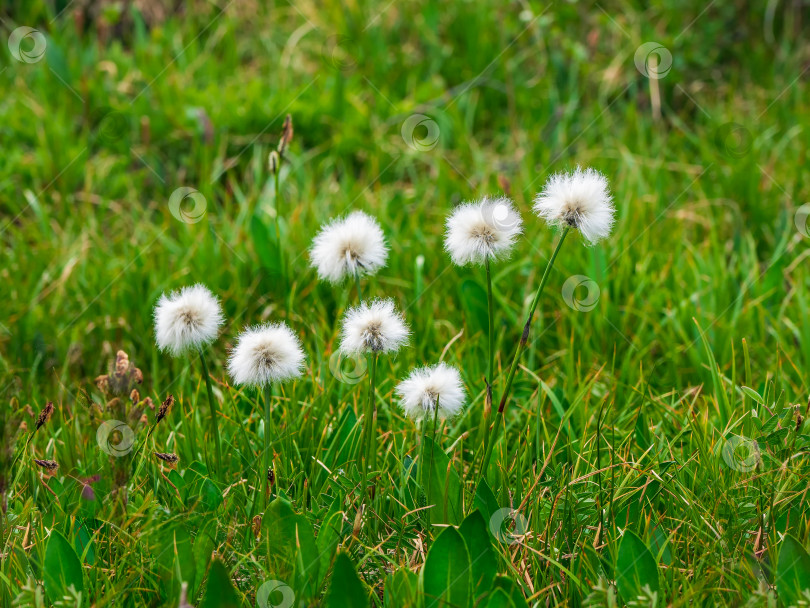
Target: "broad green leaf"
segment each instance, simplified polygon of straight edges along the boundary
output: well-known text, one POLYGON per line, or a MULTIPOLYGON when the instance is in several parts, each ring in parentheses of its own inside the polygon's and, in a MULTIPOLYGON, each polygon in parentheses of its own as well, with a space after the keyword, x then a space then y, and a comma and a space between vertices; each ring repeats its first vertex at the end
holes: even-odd
POLYGON ((58 531, 54 529, 50 534, 45 556, 43 573, 45 592, 52 601, 61 600, 66 594, 68 589, 71 585, 76 591, 83 592, 83 575, 81 563, 74 549, 65 537, 58 531))
POLYGON ((429 550, 420 575, 420 581, 423 594, 425 608, 445 608, 451 606, 466 608, 471 598, 471 562, 469 552, 461 535, 457 529, 451 526, 444 529, 435 540, 429 550))
MULTIPOLYGON (((171 469, 168 474, 168 479, 177 489, 180 495, 181 503, 185 505, 185 502, 188 494, 185 481, 175 469, 171 469)), ((169 487, 169 492, 176 497, 177 494, 173 488, 169 487)))
POLYGON ((337 556, 335 560, 331 582, 326 601, 326 608, 367 608, 369 604, 368 594, 362 583, 348 554, 341 552, 337 556))
POLYGON ((196 577, 196 565, 192 548, 192 539, 185 526, 180 525, 162 533, 162 544, 160 552, 157 558, 159 572, 168 598, 174 599, 179 592, 180 586, 183 581, 193 584, 196 577))
POLYGON ((768 434, 775 430, 779 421, 779 415, 774 415, 769 417, 767 421, 763 424, 760 430, 763 435, 768 434))
POLYGON ((475 507, 479 509, 485 519, 489 521, 494 513, 499 510, 500 506, 486 479, 482 478, 476 490, 474 501, 475 507))
POLYGON ((755 390, 746 386, 741 386, 741 390, 748 396, 758 403, 763 404, 764 402, 763 397, 755 390))
POLYGON ((84 561, 89 565, 95 565, 95 543, 92 538, 92 532, 87 525, 86 520, 79 520, 75 529, 75 534, 74 545, 77 555, 81 559, 84 555, 84 561))
POLYGON ((493 585, 493 593, 496 593, 496 590, 500 590, 506 594, 515 608, 529 608, 523 593, 520 587, 515 581, 508 577, 499 575, 496 578, 493 585))
POLYGON ((489 591, 497 573, 497 555, 491 545, 489 528, 480 511, 476 509, 464 519, 458 531, 465 541, 471 560, 471 568, 473 597, 476 598, 489 591))
POLYGON ((190 595, 194 595, 201 587, 213 552, 216 546, 215 538, 208 530, 209 527, 216 528, 216 520, 211 519, 205 528, 196 535, 192 548, 192 558, 194 562, 194 570, 196 574, 193 581, 189 581, 190 585, 190 595))
POLYGON ((384 608, 416 608, 419 602, 418 585, 419 576, 406 568, 401 568, 386 577, 384 589, 384 608))
POLYGON ((502 589, 496 589, 489 597, 485 608, 515 608, 515 605, 507 593, 502 589))
POLYGON ((202 505, 207 511, 215 511, 223 502, 222 494, 214 482, 209 479, 204 480, 200 494, 202 505))
POLYGON ((633 601, 642 594, 642 588, 646 586, 653 592, 660 591, 658 575, 658 567, 654 557, 645 544, 633 531, 626 530, 620 542, 616 568, 616 582, 619 593, 625 602, 633 601))
POLYGON ((449 458, 441 448, 430 437, 425 437, 426 442, 425 447, 426 456, 432 466, 423 471, 423 482, 428 486, 426 492, 428 504, 433 506, 430 510, 430 520, 431 524, 444 523, 456 525, 460 523, 463 517, 462 502, 462 487, 458 475, 449 458))
POLYGON ((205 593, 201 608, 241 608, 241 602, 239 596, 234 588, 228 572, 225 566, 221 560, 215 559, 212 563, 208 575, 208 579, 205 593))
POLYGON ((790 430, 786 428, 782 428, 775 431, 771 433, 766 437, 764 438, 764 442, 770 447, 778 447, 784 445, 785 440, 789 434, 790 430))
POLYGON ((315 595, 318 591, 320 580, 319 576, 321 559, 316 543, 312 526, 303 515, 295 515, 297 553, 296 558, 295 579, 299 589, 308 597, 315 595))
POLYGON ((319 580, 320 558, 311 525, 304 517, 294 512, 288 500, 279 497, 270 503, 262 519, 262 532, 268 558, 269 570, 280 580, 290 580, 295 582, 294 590, 307 596, 314 594, 317 589, 319 580))
POLYGON ((318 583, 323 583, 336 552, 342 533, 343 520, 344 514, 341 510, 331 514, 321 526, 316 540, 317 550, 320 557, 320 561, 318 583))
POLYGON ((776 574, 776 587, 780 600, 787 606, 797 605, 802 598, 805 602, 810 600, 810 556, 808 552, 796 538, 789 534, 784 539, 780 549, 776 574))

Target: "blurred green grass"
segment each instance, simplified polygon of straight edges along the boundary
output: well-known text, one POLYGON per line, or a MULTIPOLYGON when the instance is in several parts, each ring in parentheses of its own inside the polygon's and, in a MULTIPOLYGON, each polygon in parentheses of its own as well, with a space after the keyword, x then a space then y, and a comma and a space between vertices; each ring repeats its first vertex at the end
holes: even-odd
MULTIPOLYGON (((622 372, 632 374, 652 352, 659 364, 652 382, 663 390, 702 380, 691 316, 709 328, 720 361, 729 361, 732 340, 748 337, 755 361, 773 368, 776 342, 799 364, 808 365, 807 325, 800 313, 807 276, 797 258, 807 247, 792 218, 805 197, 802 99, 807 90, 801 60, 807 49, 790 34, 799 15, 779 10, 772 44, 763 41, 766 17, 725 6, 694 12, 618 4, 541 6, 458 3, 445 12, 428 3, 363 5, 342 15, 336 6, 240 4, 222 10, 201 2, 150 28, 136 15, 122 14, 119 39, 107 25, 104 41, 88 22, 78 34, 70 5, 48 28, 45 60, 26 65, 6 56, 2 78, 9 93, 0 105, 6 154, 1 175, 8 327, 3 338, 6 371, 65 360, 72 343, 83 350, 86 367, 97 370, 101 344, 127 336, 141 361, 155 357, 149 339, 149 309, 161 290, 202 278, 225 298, 230 318, 252 319, 280 295, 259 271, 244 226, 255 209, 264 214, 274 206, 265 161, 287 112, 295 119, 294 157, 282 185, 289 204, 289 251, 303 254, 294 261, 299 291, 314 288, 304 252, 319 223, 349 208, 362 208, 377 214, 391 238, 394 255, 377 289, 411 300, 415 257, 425 255, 425 284, 441 276, 414 321, 427 320, 424 344, 432 344, 441 301, 441 318, 460 330, 459 282, 476 273, 449 269, 449 259, 438 253, 444 216, 456 201, 499 191, 499 176, 508 181, 523 214, 550 171, 592 164, 610 176, 619 209, 619 226, 611 243, 597 249, 570 248, 553 280, 558 292, 567 275, 583 273, 601 285, 600 305, 588 315, 564 315, 545 335, 542 353, 565 350, 568 334, 576 335, 580 353, 616 352, 622 372), (191 226, 177 222, 166 207, 171 193, 181 185, 199 189, 208 201, 205 221, 191 226), (661 80, 648 80, 633 65, 635 49, 646 40, 656 40, 672 54, 672 70, 661 80), (404 120, 419 112, 438 124, 439 145, 424 152, 409 148, 400 133, 404 120), (660 93, 662 117, 655 121, 649 100, 653 87, 660 93)), ((538 222, 530 221, 516 263, 500 272, 499 291, 515 317, 551 240, 538 222)), ((53 12, 34 2, 3 27, 52 18, 53 12)), ((309 325, 320 319, 318 298, 333 299, 333 291, 318 286, 309 325)), ((546 304, 546 315, 559 308, 559 298, 546 304)), ((417 343, 416 359, 428 355, 417 343)))
MULTIPOLYGON (((551 173, 581 164, 600 168, 610 179, 619 212, 614 237, 595 248, 567 244, 545 293, 526 364, 537 376, 521 375, 509 429, 523 434, 539 399, 548 410, 543 433, 553 439, 560 418, 537 386, 540 378, 573 408, 570 443, 577 452, 588 444, 597 400, 609 394, 617 411, 616 425, 631 434, 639 401, 660 438, 674 439, 695 406, 721 432, 734 418, 721 405, 697 326, 704 330, 722 376, 741 384, 745 338, 757 391, 772 377, 797 403, 805 400, 810 362, 810 322, 807 317, 807 238, 796 226, 797 209, 807 202, 808 15, 797 3, 669 3, 395 2, 188 3, 180 12, 153 21, 146 10, 98 9, 77 15, 81 4, 12 1, 2 17, 4 39, 19 25, 40 29, 48 43, 44 58, 31 64, 0 52, 0 129, 3 145, 0 179, 1 244, 0 395, 40 408, 49 398, 71 408, 120 347, 146 372, 146 393, 194 392, 196 378, 183 361, 172 361, 155 351, 150 312, 161 292, 201 280, 221 296, 229 321, 215 349, 214 374, 222 381, 226 348, 241 326, 267 318, 284 319, 300 332, 311 361, 307 387, 324 386, 346 290, 317 283, 305 252, 320 223, 356 207, 378 217, 392 245, 389 265, 369 285, 368 293, 395 297, 415 331, 412 347, 390 362, 378 390, 388 403, 395 381, 416 365, 445 359, 460 366, 474 403, 452 432, 477 427, 483 398, 485 331, 478 318, 481 272, 454 268, 441 249, 444 218, 456 202, 509 188, 525 219, 526 231, 513 259, 497 267, 499 365, 507 365, 526 305, 554 239, 530 211, 531 198, 551 173), (255 215, 269 221, 276 204, 266 161, 288 112, 295 121, 295 140, 282 176, 282 216, 292 281, 280 281, 261 266, 250 226, 255 215), (194 187, 205 196, 206 214, 198 223, 182 223, 169 210, 170 195, 179 187, 194 187), (589 313, 570 309, 561 295, 566 279, 583 274, 599 286, 599 303, 589 313), (672 55, 672 69, 661 79, 646 78, 633 61, 640 44, 656 41, 672 55), (416 113, 434 122, 440 135, 435 146, 409 147, 402 125, 416 113), (597 378, 591 397, 576 398, 597 378)), ((341 387, 344 404, 364 398, 361 388, 341 387)), ((432 132, 416 127, 417 144, 432 132)), ((727 389, 734 402, 743 398, 737 387, 727 389)), ((67 465, 71 450, 59 447, 67 465)))

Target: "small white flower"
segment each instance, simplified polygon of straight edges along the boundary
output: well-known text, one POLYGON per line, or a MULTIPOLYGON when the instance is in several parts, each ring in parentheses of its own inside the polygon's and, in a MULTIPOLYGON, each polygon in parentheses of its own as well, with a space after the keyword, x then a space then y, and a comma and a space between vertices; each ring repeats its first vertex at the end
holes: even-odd
POLYGON ((452 261, 458 265, 473 263, 480 264, 485 262, 488 258, 492 259, 508 255, 522 229, 522 220, 511 201, 506 196, 494 199, 486 198, 478 202, 462 204, 455 209, 446 222, 445 248, 450 254, 452 261))
POLYGON ((282 323, 274 323, 247 328, 238 336, 236 344, 228 359, 228 371, 236 385, 245 385, 264 386, 273 382, 281 382, 301 376, 305 357, 299 339, 287 325, 282 323))
POLYGON ((593 244, 609 235, 613 226, 615 210, 606 177, 592 168, 582 169, 578 167, 571 173, 558 173, 551 176, 541 192, 535 197, 533 209, 542 218, 552 225, 567 225, 577 228, 588 241, 593 244))
POLYGON ((410 331, 403 318, 395 309, 393 301, 389 300, 376 300, 370 303, 364 303, 347 311, 343 320, 340 349, 344 354, 355 355, 370 352, 388 354, 396 351, 407 341, 410 331))
POLYGON ((386 263, 388 251, 383 233, 376 219, 360 211, 355 211, 345 217, 335 220, 323 227, 314 239, 310 253, 312 267, 316 268, 319 278, 335 283, 357 274, 361 276, 374 274, 386 263))
POLYGON ((169 295, 163 294, 154 309, 155 329, 157 346, 163 351, 167 351, 174 356, 178 356, 187 351, 201 347, 216 339, 219 327, 224 323, 224 317, 218 300, 202 283, 183 288, 178 292, 173 292, 169 295))
POLYGON ((459 371, 456 368, 441 362, 437 365, 413 370, 409 376, 397 386, 396 391, 400 397, 402 406, 406 415, 415 420, 419 420, 432 417, 438 403, 438 416, 445 419, 453 417, 461 411, 465 401, 465 392, 459 371))

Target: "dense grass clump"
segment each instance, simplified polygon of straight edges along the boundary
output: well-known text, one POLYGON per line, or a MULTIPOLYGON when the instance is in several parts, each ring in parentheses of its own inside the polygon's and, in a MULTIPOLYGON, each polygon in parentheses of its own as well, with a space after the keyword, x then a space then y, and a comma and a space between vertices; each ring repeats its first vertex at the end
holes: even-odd
POLYGON ((4 144, 0 176, 0 606, 442 606, 810 606, 810 477, 808 187, 806 180, 809 16, 797 3, 617 3, 389 2, 188 3, 13 0, 0 8, 0 130, 4 144), (590 179, 591 198, 616 210, 587 224, 588 205, 555 206, 572 176, 590 179), (189 303, 178 290, 204 284, 189 303))

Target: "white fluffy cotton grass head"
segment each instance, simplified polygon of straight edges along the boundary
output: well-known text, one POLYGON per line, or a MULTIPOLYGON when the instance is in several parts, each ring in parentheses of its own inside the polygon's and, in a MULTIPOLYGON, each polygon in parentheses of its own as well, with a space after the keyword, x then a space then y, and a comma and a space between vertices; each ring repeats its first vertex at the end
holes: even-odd
POLYGON ((168 352, 174 356, 179 356, 189 351, 198 349, 214 341, 223 322, 224 318, 219 301, 208 288, 200 283, 169 294, 163 294, 156 305, 154 311, 156 342, 160 350, 168 352))
POLYGON ((552 225, 561 226, 569 226, 577 229, 589 243, 593 244, 609 236, 613 226, 615 210, 606 177, 601 173, 591 168, 582 169, 578 166, 573 172, 554 174, 549 178, 542 191, 535 197, 533 208, 538 215, 552 225))
POLYGON ((311 265, 315 268, 320 279, 335 283, 339 283, 347 277, 373 275, 386 263, 388 251, 383 232, 377 220, 361 211, 355 211, 343 218, 339 218, 324 226, 314 239, 310 251, 311 265))
POLYGON ((458 369, 442 362, 435 366, 416 369, 412 371, 410 375, 397 386, 396 391, 399 396, 403 410, 408 417, 414 420, 420 420, 432 418, 434 414, 443 419, 451 419, 461 412, 465 403, 466 393, 458 369))
POLYGON ((482 264, 488 260, 507 257, 511 251, 522 230, 522 219, 510 199, 505 197, 487 198, 477 202, 460 204, 449 216, 446 223, 445 248, 455 265, 482 264))
POLYGON ((228 371, 234 384, 263 387, 269 384, 289 381, 302 375, 305 360, 305 356, 299 339, 287 325, 282 323, 272 323, 247 328, 237 338, 237 342, 228 359, 228 371))
POLYGON ((348 355, 358 355, 366 353, 383 354, 392 354, 407 342, 410 331, 401 314, 397 312, 392 300, 387 299, 363 303, 356 307, 350 308, 346 313, 343 320, 341 334, 340 351, 348 355))

